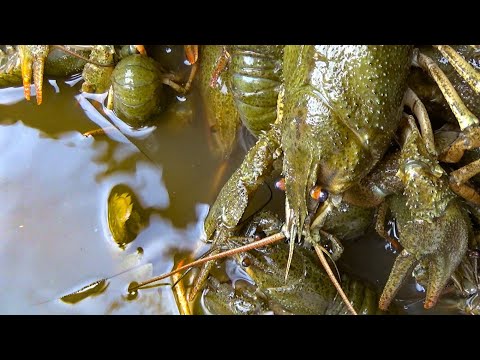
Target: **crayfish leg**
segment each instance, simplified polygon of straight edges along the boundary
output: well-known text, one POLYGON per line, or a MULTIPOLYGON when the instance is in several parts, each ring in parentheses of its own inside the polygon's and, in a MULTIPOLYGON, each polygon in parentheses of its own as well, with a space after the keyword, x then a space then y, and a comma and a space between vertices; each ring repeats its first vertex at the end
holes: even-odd
POLYGON ((198 56, 198 45, 185 45, 184 47, 186 56, 188 61, 191 65, 189 77, 187 81, 184 86, 179 85, 166 75, 161 81, 166 85, 170 86, 172 88, 176 91, 182 94, 186 94, 190 89, 198 69, 198 62, 197 64, 198 56))
MULTIPOLYGON (((480 159, 451 172, 449 179, 451 189, 458 195, 475 204, 480 205, 480 195, 477 190, 468 183, 468 180, 474 176, 480 173, 480 159)), ((447 149, 444 153, 438 157, 442 161, 452 163, 458 162, 463 156, 465 151, 480 147, 480 127, 472 126, 472 127, 465 129, 459 136, 447 149)))
POLYGON ((449 62, 455 69, 458 73, 470 86, 477 94, 480 94, 480 73, 475 69, 459 54, 451 47, 447 45, 435 45, 435 46, 449 62))
POLYGON ((471 186, 467 183, 470 178, 480 173, 480 159, 477 160, 462 167, 450 173, 449 182, 450 180, 450 187, 455 193, 469 201, 477 205, 480 205, 480 194, 471 186))
POLYGON ((455 89, 449 79, 436 63, 429 57, 419 52, 418 53, 413 62, 424 70, 429 73, 440 89, 457 120, 462 131, 463 130, 471 126, 479 126, 479 121, 477 118, 465 105, 455 89))
MULTIPOLYGON (((174 294, 180 314, 181 315, 192 315, 191 307, 188 301, 184 284, 182 279, 182 275, 180 273, 176 273, 172 275, 172 281, 175 285, 173 289, 174 294)), ((176 267, 180 267, 185 264, 185 259, 181 259, 176 267)))
POLYGON ((437 154, 435 146, 433 131, 431 125, 430 119, 427 111, 423 103, 416 94, 411 88, 407 88, 404 99, 404 103, 408 106, 415 115, 419 123, 422 136, 426 146, 427 150, 432 154, 436 156, 437 154))
POLYGON ((226 68, 230 61, 231 57, 225 47, 222 48, 222 53, 218 59, 210 81, 210 87, 215 87, 217 83, 218 79, 220 75, 226 68))
MULTIPOLYGON (((211 208, 204 224, 205 232, 208 239, 210 240, 214 234, 213 244, 219 246, 232 236, 232 232, 241 220, 249 201, 255 192, 262 183, 264 178, 272 172, 274 160, 280 155, 278 151, 280 146, 280 134, 277 127, 273 127, 270 131, 260 137, 256 144, 250 149, 241 165, 232 175, 223 187, 211 208)), ((192 301, 203 287, 210 271, 214 263, 210 261, 204 264, 195 280, 193 288, 189 295, 189 301, 192 301)), ((276 125, 279 125, 280 119, 277 119, 276 125)))
POLYGON ((379 308, 384 311, 386 311, 400 288, 407 274, 409 274, 413 268, 415 264, 416 260, 413 255, 409 254, 406 250, 403 250, 396 259, 393 266, 386 284, 380 298, 379 303, 379 308))
MULTIPOLYGON (((462 131, 461 135, 438 157, 442 161, 452 163, 458 162, 463 156, 465 151, 480 147, 480 123, 477 117, 467 108, 462 100, 445 74, 433 60, 422 53, 418 53, 415 62, 422 68, 430 74, 442 92, 448 104, 456 118, 462 131)), ((455 193, 473 203, 480 205, 480 193, 466 182, 473 176, 480 173, 480 164, 476 161, 452 172, 450 176, 450 186, 455 193)), ((480 94, 480 74, 464 59, 452 48, 448 46, 438 45, 435 47, 444 55, 459 74, 464 78, 474 91, 480 94)))
MULTIPOLYGON (((196 277, 192 288, 189 294, 188 299, 189 303, 194 301, 196 297, 204 286, 206 282, 210 272, 214 265, 214 261, 210 261, 203 265, 200 269, 199 273, 196 277)), ((209 255, 215 255, 219 254, 220 250, 216 249, 209 255)))
POLYGON ((181 94, 187 94, 190 89, 198 69, 198 63, 194 63, 191 67, 189 77, 185 85, 183 86, 178 84, 170 78, 168 76, 164 76, 162 79, 162 83, 168 86, 169 86, 177 92, 181 94))
POLYGON ((21 65, 21 69, 24 91, 24 95, 26 100, 30 100, 31 90, 30 90, 32 74, 33 64, 33 56, 29 50, 27 45, 19 45, 19 53, 21 65))

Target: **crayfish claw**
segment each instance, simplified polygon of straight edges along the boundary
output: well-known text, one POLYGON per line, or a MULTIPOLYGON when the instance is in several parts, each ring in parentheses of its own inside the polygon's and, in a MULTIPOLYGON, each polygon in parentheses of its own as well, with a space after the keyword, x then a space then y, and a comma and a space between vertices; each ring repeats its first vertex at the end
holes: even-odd
POLYGON ((379 302, 379 308, 384 311, 386 311, 400 288, 406 276, 406 275, 410 273, 415 263, 415 258, 405 250, 403 250, 396 259, 386 284, 381 295, 379 302))
MULTIPOLYGON (((428 283, 424 308, 429 309, 435 306, 439 298, 451 277, 457 268, 467 250, 467 241, 451 241, 447 249, 431 257, 430 263, 428 269, 428 283)), ((456 233, 459 238, 468 238, 468 236, 462 236, 462 230, 454 226, 452 229, 454 233, 456 233)), ((455 218, 461 218, 457 213, 455 218)))
POLYGON ((37 100, 39 106, 42 102, 43 78, 45 59, 47 58, 49 51, 49 45, 19 45, 19 52, 21 64, 22 77, 24 89, 24 95, 26 100, 30 100, 31 90, 30 91, 31 86, 32 72, 33 74, 37 100))
MULTIPOLYGON (((434 264, 432 260, 432 263, 429 269, 430 277, 428 285, 427 292, 424 304, 424 309, 429 309, 435 306, 446 285, 450 278, 449 273, 451 272, 446 272, 442 271, 438 260, 434 264)), ((442 265, 448 265, 447 263, 442 265)))
POLYGON ((198 58, 198 45, 184 45, 185 53, 187 59, 191 65, 195 64, 197 62, 198 58))
POLYGON ((24 89, 24 95, 26 100, 30 100, 30 89, 32 73, 32 69, 33 59, 31 53, 28 49, 28 46, 24 45, 19 45, 19 53, 21 65, 21 70, 24 89))

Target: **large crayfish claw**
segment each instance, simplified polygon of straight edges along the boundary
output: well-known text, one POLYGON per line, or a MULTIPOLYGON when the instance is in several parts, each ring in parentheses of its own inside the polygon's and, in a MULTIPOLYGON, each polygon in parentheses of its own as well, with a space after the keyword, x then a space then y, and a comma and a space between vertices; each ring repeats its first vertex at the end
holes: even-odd
POLYGON ((426 289, 426 298, 424 304, 425 309, 433 308, 450 278, 466 253, 468 241, 471 236, 471 224, 467 213, 462 203, 457 199, 452 200, 442 216, 434 219, 432 223, 418 221, 406 207, 404 197, 398 197, 389 201, 396 216, 402 231, 400 235, 402 244, 405 248, 397 258, 384 289, 379 302, 379 308, 383 310, 387 309, 408 274, 412 271, 414 266, 420 261, 424 264, 429 274, 426 289))
MULTIPOLYGON (((402 130, 405 138, 400 157, 400 168, 396 176, 400 178, 404 186, 403 193, 392 195, 386 201, 396 221, 401 245, 405 248, 396 259, 388 280, 380 299, 379 305, 380 309, 385 310, 393 299, 405 278, 418 262, 424 262, 429 274, 424 308, 428 309, 434 306, 450 278, 466 253, 469 240, 472 236, 472 225, 466 208, 461 200, 453 194, 449 187, 447 175, 439 165, 434 155, 428 152, 412 117, 408 117, 409 126, 402 130)), ((385 219, 376 219, 383 222, 385 219)))

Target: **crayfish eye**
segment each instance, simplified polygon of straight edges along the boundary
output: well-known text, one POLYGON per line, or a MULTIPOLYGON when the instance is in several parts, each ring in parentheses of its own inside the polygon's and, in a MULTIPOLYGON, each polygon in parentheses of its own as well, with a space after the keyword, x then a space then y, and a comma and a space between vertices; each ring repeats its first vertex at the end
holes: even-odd
POLYGON ((262 239, 266 237, 266 236, 265 232, 260 230, 261 231, 257 231, 254 236, 254 240, 257 241, 262 239))
POLYGON ((246 257, 242 259, 241 264, 243 267, 247 267, 251 265, 251 260, 247 257, 246 257))
POLYGON ((285 178, 283 177, 276 181, 274 185, 276 189, 281 191, 285 192, 286 187, 285 186, 285 178))
POLYGON ((321 202, 325 202, 328 198, 328 191, 325 190, 320 187, 321 186, 315 185, 310 192, 310 196, 315 200, 321 202))

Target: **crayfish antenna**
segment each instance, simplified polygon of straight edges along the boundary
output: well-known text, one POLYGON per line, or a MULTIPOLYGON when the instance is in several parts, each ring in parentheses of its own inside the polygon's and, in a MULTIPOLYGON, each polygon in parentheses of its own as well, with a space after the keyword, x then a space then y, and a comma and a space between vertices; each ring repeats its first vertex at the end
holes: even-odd
MULTIPOLYGON (((218 253, 213 253, 212 255, 205 257, 201 256, 200 259, 194 261, 185 265, 179 267, 174 270, 159 276, 150 279, 141 283, 136 284, 131 290, 136 290, 145 286, 152 283, 162 280, 171 276, 181 271, 190 269, 191 268, 208 262, 237 254, 268 245, 284 239, 285 235, 281 232, 280 232, 265 238, 243 246, 222 252, 218 253)), ((193 300, 189 298, 189 302, 193 300)))
POLYGON ((320 244, 314 243, 314 247, 317 254, 327 274, 340 295, 342 299, 346 305, 349 311, 354 315, 358 315, 336 278, 327 262, 323 252, 327 252, 320 244))

